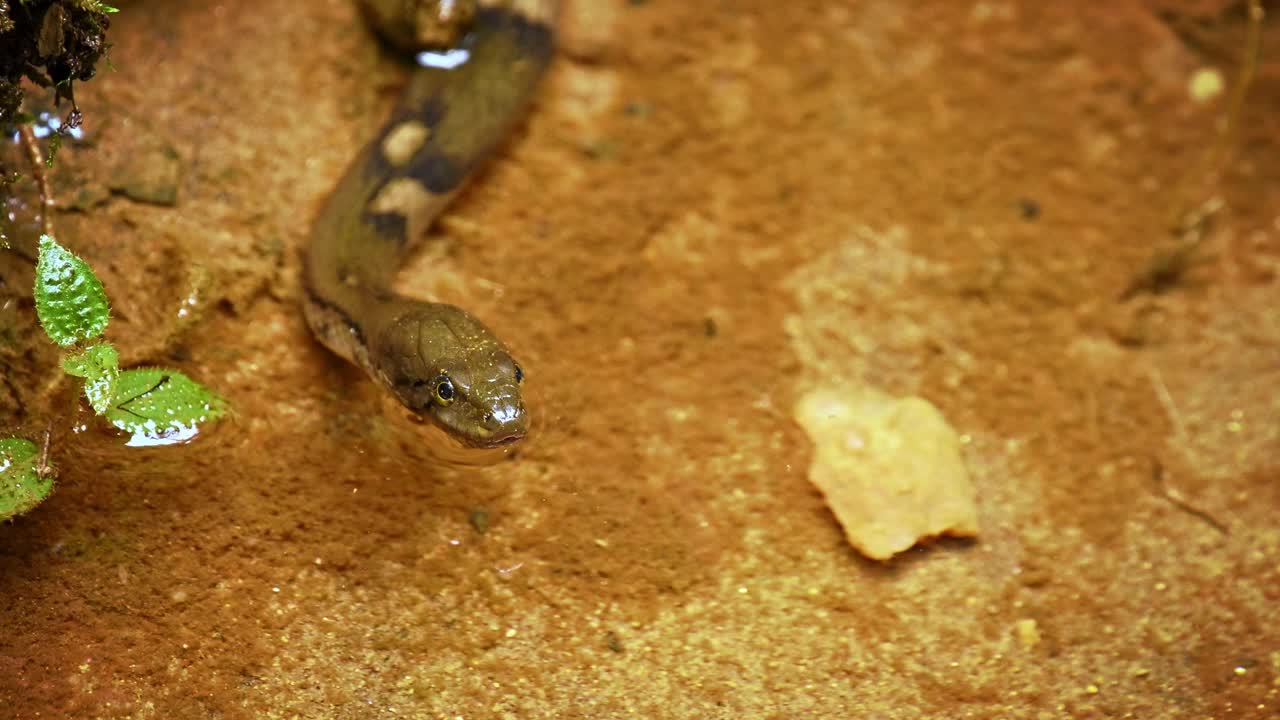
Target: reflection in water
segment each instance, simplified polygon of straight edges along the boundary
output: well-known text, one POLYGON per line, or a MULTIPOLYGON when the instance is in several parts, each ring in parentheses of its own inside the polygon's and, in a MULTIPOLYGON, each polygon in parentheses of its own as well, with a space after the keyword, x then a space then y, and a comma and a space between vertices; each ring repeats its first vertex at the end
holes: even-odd
POLYGON ((194 309, 200 304, 202 288, 197 282, 191 288, 189 293, 186 298, 182 301, 177 312, 178 319, 185 319, 189 317, 194 313, 194 309))
POLYGON ((135 429, 133 434, 125 445, 129 447, 150 447, 183 444, 193 440, 199 433, 199 428, 197 423, 186 425, 176 422, 160 428, 154 421, 149 421, 146 425, 135 429))
MULTIPOLYGON (((37 203, 30 203, 18 192, 7 192, 0 202, 0 250, 12 250, 33 263, 37 258, 36 243, 43 230, 41 215, 37 203)), ((57 134, 77 140, 83 139, 84 132, 80 126, 64 126, 63 119, 48 110, 36 113, 31 123, 33 135, 40 139, 47 139, 57 134)), ((6 154, 17 152, 20 139, 16 126, 7 123, 2 124, 4 130, 9 130, 7 136, 12 146, 3 148, 6 154)), ((16 163, 17 155, 12 159, 6 157, 6 161, 16 163)))
POLYGON ((478 448, 465 445, 434 422, 413 416, 408 418, 418 426, 413 433, 416 447, 421 448, 433 461, 446 465, 460 468, 473 467, 482 467, 496 464, 511 455, 520 443, 510 443, 488 448, 478 448))
POLYGON ((415 57, 417 64, 423 67, 451 70, 460 66, 469 60, 470 54, 467 49, 458 48, 445 51, 426 51, 418 53, 415 57))
MULTIPOLYGON (((63 125, 63 120, 57 115, 44 110, 37 114, 31 126, 35 138, 44 139, 58 132, 63 125)), ((60 132, 65 135, 77 140, 83 139, 83 129, 78 126, 69 126, 60 132)), ((12 141, 17 142, 18 138, 16 130, 12 134, 12 141)))
POLYGON ((0 241, 0 249, 12 250, 33 263, 37 260, 37 242, 42 230, 41 218, 38 210, 16 193, 12 193, 0 201, 0 241))

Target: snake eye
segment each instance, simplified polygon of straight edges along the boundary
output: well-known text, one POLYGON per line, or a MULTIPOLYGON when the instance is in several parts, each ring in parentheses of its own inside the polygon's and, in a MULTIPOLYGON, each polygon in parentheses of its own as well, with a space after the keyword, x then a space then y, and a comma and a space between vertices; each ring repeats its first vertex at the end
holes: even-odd
POLYGON ((516 383, 518 384, 522 383, 524 376, 522 369, 517 363, 515 366, 515 371, 514 375, 516 383))
POLYGON ((435 388, 434 395, 435 400, 442 406, 447 406, 452 403, 455 397, 455 389, 451 380, 446 376, 441 376, 435 388))

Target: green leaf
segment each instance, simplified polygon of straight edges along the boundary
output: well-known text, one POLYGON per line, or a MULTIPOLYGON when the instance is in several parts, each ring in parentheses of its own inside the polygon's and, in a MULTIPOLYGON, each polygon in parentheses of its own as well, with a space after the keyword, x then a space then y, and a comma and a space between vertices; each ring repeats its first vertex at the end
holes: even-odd
POLYGON ((228 408, 224 399, 179 372, 163 368, 129 369, 120 373, 115 383, 115 395, 105 415, 114 426, 133 435, 127 444, 133 446, 177 444, 189 441, 199 433, 199 424, 216 420, 224 416, 228 408))
POLYGON ((112 345, 105 343, 91 346, 79 352, 73 353, 63 359, 62 368, 68 374, 85 379, 85 390, 86 396, 97 414, 105 414, 110 407, 115 396, 116 381, 119 375, 118 353, 112 345))
POLYGON ((41 235, 34 293, 37 314, 41 325, 52 340, 63 347, 99 336, 106 328, 109 317, 109 307, 103 286, 87 263, 64 248, 48 235, 41 235))
POLYGON ((0 442, 0 520, 8 519, 31 510, 48 496, 52 490, 53 474, 42 474, 39 467, 38 451, 35 444, 22 438, 2 438, 0 442))

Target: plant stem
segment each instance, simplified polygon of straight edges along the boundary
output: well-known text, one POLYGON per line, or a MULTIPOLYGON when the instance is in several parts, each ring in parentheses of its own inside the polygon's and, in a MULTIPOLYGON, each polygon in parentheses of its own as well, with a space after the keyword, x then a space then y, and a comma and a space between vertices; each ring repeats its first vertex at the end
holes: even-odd
POLYGON ((1261 0, 1246 0, 1245 5, 1247 22, 1239 69, 1226 103, 1226 109, 1213 142, 1201 159, 1199 167, 1194 175, 1184 176, 1174 196, 1174 215, 1171 219, 1171 228, 1177 235, 1196 228, 1205 218, 1203 213, 1189 208, 1190 202, 1186 188, 1194 178, 1222 172, 1231 142, 1238 132, 1245 99, 1256 74, 1260 52, 1261 28, 1265 13, 1261 0))
POLYGON ((45 235, 54 236, 53 214, 54 198, 48 176, 46 162, 42 151, 35 137, 31 125, 23 123, 19 126, 18 131, 21 143, 26 150, 31 167, 32 176, 36 183, 40 195, 41 205, 41 223, 42 231, 45 235))

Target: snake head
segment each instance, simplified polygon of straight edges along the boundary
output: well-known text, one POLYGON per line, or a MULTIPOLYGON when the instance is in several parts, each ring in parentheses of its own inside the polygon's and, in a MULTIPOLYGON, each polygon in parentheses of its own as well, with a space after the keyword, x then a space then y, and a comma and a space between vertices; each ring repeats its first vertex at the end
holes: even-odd
POLYGON ((381 328, 370 347, 370 362, 385 379, 400 402, 413 413, 430 418, 455 438, 467 445, 478 447, 493 447, 514 442, 524 437, 528 429, 528 417, 522 398, 523 371, 497 337, 475 318, 453 305, 413 303, 397 314, 394 320, 381 328))

